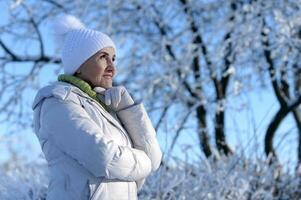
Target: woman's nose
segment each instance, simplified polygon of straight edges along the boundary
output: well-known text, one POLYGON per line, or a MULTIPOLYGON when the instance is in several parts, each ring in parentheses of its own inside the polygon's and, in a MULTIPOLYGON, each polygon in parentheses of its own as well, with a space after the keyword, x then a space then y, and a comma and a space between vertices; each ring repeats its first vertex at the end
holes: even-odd
POLYGON ((114 67, 114 63, 113 62, 110 58, 109 55, 106 60, 108 67, 111 66, 109 67, 114 67))
POLYGON ((106 70, 112 71, 113 75, 116 73, 116 68, 113 61, 109 58, 108 57, 106 63, 107 61, 107 65, 106 70))

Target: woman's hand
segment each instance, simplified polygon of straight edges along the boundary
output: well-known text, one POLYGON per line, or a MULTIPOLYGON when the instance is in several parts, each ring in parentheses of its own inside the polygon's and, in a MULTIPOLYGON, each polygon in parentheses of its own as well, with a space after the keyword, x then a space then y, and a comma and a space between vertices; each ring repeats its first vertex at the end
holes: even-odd
POLYGON ((118 87, 114 87, 107 89, 106 89, 99 87, 95 87, 93 90, 97 93, 97 97, 113 110, 117 112, 118 111, 130 106, 134 104, 134 102, 130 95, 124 86, 116 86, 118 87))

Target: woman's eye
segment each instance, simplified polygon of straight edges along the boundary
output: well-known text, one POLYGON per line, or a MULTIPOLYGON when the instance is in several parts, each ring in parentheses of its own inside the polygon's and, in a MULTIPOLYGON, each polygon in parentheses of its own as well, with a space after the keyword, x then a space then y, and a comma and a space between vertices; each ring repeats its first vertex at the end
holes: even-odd
POLYGON ((106 57, 106 55, 102 55, 98 58, 101 59, 107 58, 106 57))

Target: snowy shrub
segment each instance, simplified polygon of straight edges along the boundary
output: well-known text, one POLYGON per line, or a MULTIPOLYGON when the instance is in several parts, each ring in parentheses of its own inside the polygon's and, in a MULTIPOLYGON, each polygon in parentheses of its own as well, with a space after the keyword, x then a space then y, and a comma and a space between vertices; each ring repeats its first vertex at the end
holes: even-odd
MULTIPOLYGON (((176 157, 173 161, 177 164, 162 165, 159 170, 147 179, 143 188, 139 193, 139 199, 144 200, 225 200, 274 200, 278 199, 285 200, 296 200, 301 198, 300 178, 291 173, 285 172, 278 164, 270 165, 264 160, 253 160, 247 159, 241 156, 234 155, 230 157, 223 157, 218 160, 201 160, 197 163, 189 164, 176 157)), ((47 176, 47 163, 27 163, 19 159, 2 164, 0 170, 0 200, 14 200, 18 199, 31 200, 45 199, 46 195, 48 181, 47 176)))
POLYGON ((281 169, 277 164, 273 165, 268 165, 268 163, 262 160, 248 160, 245 158, 233 155, 232 157, 224 157, 217 161, 204 160, 197 164, 192 165, 181 161, 178 158, 176 167, 172 167, 162 166, 157 173, 148 178, 143 188, 138 197, 144 200, 158 199, 181 200, 227 200, 274 200, 278 199, 285 200, 293 200, 301 199, 300 190, 300 179, 288 173, 280 173, 281 169))
POLYGON ((39 163, 35 162, 27 162, 23 160, 18 158, 14 158, 14 159, 10 161, 0 165, 0 200, 39 200, 46 199, 46 195, 48 182, 48 173, 47 166, 46 162, 39 163))

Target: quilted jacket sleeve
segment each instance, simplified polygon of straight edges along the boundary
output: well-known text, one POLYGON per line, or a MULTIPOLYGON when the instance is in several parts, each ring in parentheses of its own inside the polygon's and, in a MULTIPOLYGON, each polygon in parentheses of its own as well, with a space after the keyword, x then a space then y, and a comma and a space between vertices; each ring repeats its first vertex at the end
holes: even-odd
POLYGON ((151 171, 151 161, 144 151, 124 146, 119 146, 112 140, 106 138, 100 127, 92 120, 81 106, 71 102, 67 102, 54 98, 49 98, 42 104, 40 119, 40 131, 44 131, 47 132, 49 138, 62 152, 71 157, 97 177, 105 177, 108 179, 116 179, 128 181, 135 181, 147 177, 151 171))
POLYGON ((152 171, 154 171, 158 169, 160 165, 162 157, 162 153, 158 142, 156 137, 156 133, 142 103, 139 103, 134 105, 120 111, 119 110, 117 114, 130 136, 134 143, 134 147, 143 151, 146 153, 151 161, 152 171))

